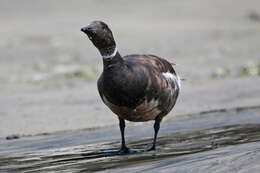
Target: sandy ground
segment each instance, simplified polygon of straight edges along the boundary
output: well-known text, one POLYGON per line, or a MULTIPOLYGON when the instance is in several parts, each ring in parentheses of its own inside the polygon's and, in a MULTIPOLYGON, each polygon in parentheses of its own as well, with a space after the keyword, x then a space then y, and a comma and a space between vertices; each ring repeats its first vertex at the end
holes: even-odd
POLYGON ((93 20, 104 20, 111 26, 121 54, 144 53, 155 54, 179 64, 176 68, 181 76, 185 78, 180 97, 175 109, 166 119, 171 119, 175 115, 189 114, 208 110, 259 105, 260 101, 259 89, 260 81, 259 77, 241 77, 241 68, 249 62, 259 61, 260 57, 260 21, 255 14, 260 13, 260 1, 256 0, 245 1, 241 0, 235 1, 218 0, 212 1, 200 0, 195 3, 187 0, 181 1, 101 1, 81 0, 76 2, 68 1, 56 1, 48 0, 44 1, 20 0, 13 1, 1 0, 0 5, 0 110, 0 138, 12 134, 27 135, 60 131, 101 127, 117 124, 117 119, 101 102, 98 95, 95 82, 102 68, 102 59, 97 51, 84 34, 79 31, 81 27, 89 23, 93 20), (210 76, 220 68, 227 70, 223 78, 214 79, 210 76))
MULTIPOLYGON (((17 92, 16 88, 9 87, 2 90, 5 94, 3 94, 0 100, 1 104, 4 107, 0 110, 6 115, 1 117, 0 126, 1 129, 0 134, 1 138, 11 134, 18 134, 22 135, 48 133, 59 131, 92 128, 107 126, 118 124, 117 117, 107 108, 105 106, 99 98, 95 84, 79 87, 56 89, 48 89, 30 88, 30 91, 26 88, 20 88, 17 92)), ((210 81, 210 83, 196 83, 185 85, 183 86, 179 101, 174 109, 164 120, 172 119, 175 116, 181 116, 187 114, 194 114, 199 112, 222 109, 226 109, 238 107, 247 107, 259 105, 260 101, 260 78, 243 78, 241 79, 231 79, 210 81)), ((130 123, 134 125, 139 123, 130 123)))

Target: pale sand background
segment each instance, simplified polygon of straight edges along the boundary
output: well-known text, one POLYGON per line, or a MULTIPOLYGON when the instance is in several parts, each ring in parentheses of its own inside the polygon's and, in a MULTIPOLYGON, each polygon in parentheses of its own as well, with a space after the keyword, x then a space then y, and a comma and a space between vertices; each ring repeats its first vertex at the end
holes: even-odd
POLYGON ((0 138, 12 134, 26 135, 60 131, 100 127, 117 124, 117 119, 100 100, 95 83, 102 68, 102 59, 97 51, 84 34, 79 29, 94 20, 104 20, 111 27, 118 45, 118 49, 122 55, 134 53, 143 53, 155 54, 177 63, 177 70, 185 79, 179 100, 175 108, 165 119, 171 119, 175 116, 208 110, 235 107, 260 105, 260 77, 241 77, 239 73, 242 66, 248 62, 260 60, 260 23, 257 19, 248 17, 253 13, 260 13, 260 0, 243 1, 219 0, 212 1, 202 0, 192 2, 187 0, 181 1, 102 1, 69 1, 47 0, 43 1, 25 0, 18 0, 14 1, 2 0, 0 4, 0 118, 0 138), (210 75, 220 67, 230 69, 231 74, 225 78, 212 79, 210 75), (78 77, 70 77, 76 72, 84 73, 78 77))

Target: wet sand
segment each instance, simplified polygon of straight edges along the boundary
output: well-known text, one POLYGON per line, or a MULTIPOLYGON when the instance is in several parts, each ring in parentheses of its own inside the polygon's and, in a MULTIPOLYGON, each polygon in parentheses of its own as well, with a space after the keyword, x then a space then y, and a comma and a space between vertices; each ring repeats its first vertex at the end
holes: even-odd
MULTIPOLYGON (((97 171, 114 172, 130 171, 133 172, 156 172, 160 171, 173 172, 237 172, 238 170, 244 172, 258 172, 259 168, 260 148, 259 149, 260 139, 260 110, 258 106, 254 108, 235 109, 178 117, 163 123, 158 140, 158 147, 157 151, 125 155, 118 155, 116 151, 120 148, 120 137, 118 129, 113 127, 109 128, 91 131, 81 131, 55 134, 48 136, 42 136, 31 138, 24 138, 17 141, 1 141, 0 154, 0 171, 7 172, 48 172, 52 171, 87 172, 97 171)), ((148 147, 152 142, 152 128, 148 125, 143 126, 139 125, 127 128, 127 143, 131 148, 144 149, 148 147)))
MULTIPOLYGON (((133 171, 140 172, 239 172, 259 172, 259 127, 260 79, 255 70, 260 69, 260 48, 260 1, 256 0, 245 1, 241 0, 234 1, 218 0, 210 1, 200 0, 195 3, 187 0, 181 1, 101 1, 81 0, 74 2, 67 0, 62 1, 48 0, 44 1, 22 0, 11 1, 1 0, 0 5, 0 120, 0 172, 48 172, 52 171, 75 172, 98 171, 111 172, 133 171), (80 28, 93 20, 104 20, 112 28, 120 53, 124 55, 135 53, 158 55, 178 64, 175 68, 184 79, 180 97, 174 109, 164 120, 160 134, 159 151, 134 155, 105 157, 106 152, 118 150, 120 138, 117 117, 101 102, 96 87, 96 81, 102 70, 102 59, 85 35, 80 32, 80 28), (14 140, 6 140, 6 137, 19 138, 14 140)), ((133 147, 139 148, 148 147, 152 140, 153 131, 151 123, 127 123, 127 142, 133 147)))

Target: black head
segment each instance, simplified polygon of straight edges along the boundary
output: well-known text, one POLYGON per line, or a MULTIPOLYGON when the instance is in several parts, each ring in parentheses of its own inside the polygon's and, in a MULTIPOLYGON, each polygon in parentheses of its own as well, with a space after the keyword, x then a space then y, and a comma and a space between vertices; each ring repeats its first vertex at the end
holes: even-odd
POLYGON ((116 44, 114 40, 112 32, 109 28, 104 22, 100 21, 93 21, 88 26, 81 28, 81 31, 85 33, 89 38, 95 46, 97 48, 98 48, 102 56, 110 54, 115 50, 116 46, 116 44))

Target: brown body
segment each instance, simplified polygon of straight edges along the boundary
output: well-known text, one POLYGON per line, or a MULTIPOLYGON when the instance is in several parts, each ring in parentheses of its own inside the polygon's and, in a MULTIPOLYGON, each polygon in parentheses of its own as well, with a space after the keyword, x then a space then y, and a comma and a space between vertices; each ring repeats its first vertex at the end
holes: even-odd
POLYGON ((123 119, 131 121, 143 121, 154 120, 159 115, 163 117, 173 108, 179 93, 178 78, 171 64, 165 60, 152 55, 132 55, 121 58, 123 59, 122 63, 117 64, 117 63, 108 62, 109 68, 105 68, 103 73, 98 80, 98 87, 100 95, 105 104, 118 116, 123 119), (176 78, 170 79, 162 75, 165 73, 170 73, 176 78), (115 100, 115 95, 117 95, 117 99, 115 100))

